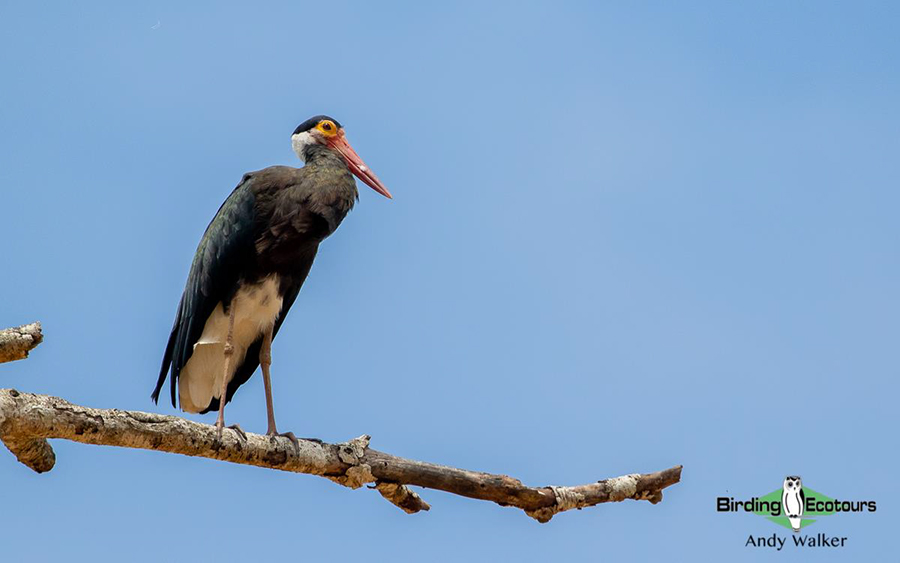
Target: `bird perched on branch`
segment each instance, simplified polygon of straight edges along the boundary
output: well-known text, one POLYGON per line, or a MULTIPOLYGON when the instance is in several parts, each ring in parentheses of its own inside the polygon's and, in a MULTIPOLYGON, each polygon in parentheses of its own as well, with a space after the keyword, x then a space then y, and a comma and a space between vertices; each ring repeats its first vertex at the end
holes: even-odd
MULTIPOLYGON (((275 423, 270 372, 272 342, 310 271, 320 243, 335 231, 359 197, 353 175, 389 199, 393 196, 347 142, 343 127, 334 119, 322 114, 301 123, 292 134, 292 147, 305 166, 300 169, 277 165, 245 175, 209 224, 197 248, 173 325, 152 399, 156 402, 167 376, 171 373, 171 401, 176 406, 176 382, 181 409, 195 414, 218 410, 217 432, 220 439, 224 426, 224 406, 260 364, 265 388, 269 436, 283 435, 298 443, 292 432, 278 434, 275 423)), ((237 432, 243 436, 240 426, 232 425, 237 432)))

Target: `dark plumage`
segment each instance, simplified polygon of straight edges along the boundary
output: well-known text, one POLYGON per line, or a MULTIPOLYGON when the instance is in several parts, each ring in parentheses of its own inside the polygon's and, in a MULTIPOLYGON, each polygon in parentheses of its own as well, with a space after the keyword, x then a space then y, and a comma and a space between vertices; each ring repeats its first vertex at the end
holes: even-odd
MULTIPOLYGON (((316 116, 298 126, 291 137, 294 150, 307 165, 301 169, 277 166, 246 174, 217 212, 198 246, 167 344, 152 400, 157 401, 165 380, 171 373, 171 400, 185 411, 203 413, 218 408, 216 425, 219 436, 224 428, 224 406, 261 365, 266 398, 269 435, 277 435, 270 372, 272 342, 310 271, 321 241, 335 231, 359 197, 353 175, 389 199, 391 194, 348 143, 340 123, 326 116, 316 116)), ((285 433, 294 443, 299 448, 293 433, 285 433)))
MULTIPOLYGON (((309 272, 321 241, 335 231, 358 197, 354 179, 341 156, 320 144, 307 149, 307 165, 300 169, 283 166, 275 166, 247 174, 223 204, 205 232, 195 255, 164 356, 159 378, 152 397, 156 401, 171 366, 171 401, 176 406, 176 383, 182 368, 186 365, 212 311, 221 302, 227 312, 232 299, 242 284, 254 284, 273 274, 277 275, 283 303, 274 327, 276 334, 309 272)), ((226 403, 231 400, 237 388, 248 380, 259 364, 260 336, 250 347, 227 387, 226 403)), ((219 409, 219 400, 214 397, 201 413, 219 409)))
POLYGON ((335 124, 336 128, 340 128, 343 126, 334 119, 324 115, 318 115, 307 120, 300 124, 294 131, 293 135, 311 130, 324 120, 328 120, 335 124))

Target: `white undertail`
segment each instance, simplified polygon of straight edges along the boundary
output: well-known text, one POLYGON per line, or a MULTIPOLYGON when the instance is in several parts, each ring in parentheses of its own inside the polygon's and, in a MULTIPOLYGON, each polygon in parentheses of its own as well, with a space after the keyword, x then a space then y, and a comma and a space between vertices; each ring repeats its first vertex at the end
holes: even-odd
MULTIPOLYGON (((180 405, 183 411, 196 413, 205 410, 213 398, 219 398, 224 374, 224 346, 227 335, 229 318, 220 302, 206 321, 201 337, 195 345, 191 357, 180 373, 179 382, 179 393, 180 405)), ((235 313, 233 340, 234 350, 231 373, 227 374, 227 381, 231 380, 237 368, 243 363, 248 349, 265 331, 274 326, 282 307, 282 298, 278 295, 279 280, 274 274, 254 285, 241 287, 230 304, 235 313)))

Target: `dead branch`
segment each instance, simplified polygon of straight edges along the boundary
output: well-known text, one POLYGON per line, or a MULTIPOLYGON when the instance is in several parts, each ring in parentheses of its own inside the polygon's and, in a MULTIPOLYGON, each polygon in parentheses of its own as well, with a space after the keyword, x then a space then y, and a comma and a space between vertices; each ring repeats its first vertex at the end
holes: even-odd
POLYGON ((272 438, 248 433, 245 441, 232 431, 226 431, 220 442, 213 426, 190 421, 178 417, 140 412, 82 407, 55 397, 19 392, 12 389, 0 389, 0 438, 19 461, 38 472, 50 471, 55 464, 55 454, 46 439, 59 438, 83 443, 154 450, 321 476, 353 489, 370 483, 388 500, 410 514, 429 509, 429 505, 407 486, 424 487, 519 508, 540 522, 546 522, 559 512, 629 499, 649 501, 654 504, 662 500, 662 490, 680 481, 681 465, 653 473, 628 475, 577 486, 528 487, 512 477, 472 471, 402 458, 368 448, 369 436, 364 436, 339 444, 329 444, 313 439, 301 439, 297 450, 287 438, 272 438))
POLYGON ((30 351, 43 341, 43 337, 39 321, 31 324, 23 325, 18 327, 0 330, 0 363, 10 362, 27 358, 30 351))

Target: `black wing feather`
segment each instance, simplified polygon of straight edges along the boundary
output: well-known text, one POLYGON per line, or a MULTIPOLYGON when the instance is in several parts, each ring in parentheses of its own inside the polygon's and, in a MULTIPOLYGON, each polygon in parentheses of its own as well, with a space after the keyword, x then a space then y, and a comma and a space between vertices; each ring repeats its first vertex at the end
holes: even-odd
POLYGON ((254 194, 251 188, 252 176, 247 174, 224 202, 204 233, 195 255, 165 352, 156 387, 151 396, 155 403, 167 376, 171 372, 171 392, 172 406, 176 407, 176 384, 181 370, 191 357, 193 346, 200 337, 206 321, 219 302, 229 303, 237 290, 242 268, 254 260, 255 220, 254 194))
MULTIPOLYGON (((340 159, 331 177, 320 175, 312 181, 307 170, 276 166, 246 175, 221 207, 206 231, 195 256, 165 353, 158 381, 152 396, 155 402, 170 370, 172 405, 176 406, 176 385, 180 371, 188 362, 208 318, 220 301, 228 306, 238 289, 243 274, 265 275, 278 273, 283 306, 274 326, 274 336, 278 333, 311 268, 320 242, 334 231, 352 207, 357 195, 354 180, 340 159)), ((250 378, 259 364, 261 336, 248 348, 242 365, 238 367, 226 390, 226 403, 231 400, 237 388, 250 378)), ((203 413, 219 408, 219 399, 213 398, 203 413)))
MULTIPOLYGON (((283 190, 276 198, 288 199, 296 196, 300 200, 278 208, 271 214, 266 214, 269 219, 256 240, 256 248, 263 253, 267 260, 275 260, 275 263, 265 263, 269 268, 278 269, 278 262, 289 264, 289 268, 281 271, 282 306, 273 329, 273 339, 277 334, 309 273, 318 249, 318 243, 329 231, 327 220, 310 210, 308 205, 303 201, 302 194, 292 190, 283 190), (283 248, 278 241, 290 240, 288 249, 283 248), (305 244, 297 242, 301 238, 305 239, 305 244), (291 231, 291 236, 285 236, 287 231, 291 231)), ((247 350, 243 362, 236 370, 226 389, 226 404, 230 401, 238 388, 249 380, 259 364, 259 355, 263 337, 259 337, 247 350)), ((219 399, 212 398, 211 402, 201 414, 219 409, 219 399)))
MULTIPOLYGON (((273 339, 277 334, 310 271, 318 249, 319 241, 328 235, 331 229, 326 219, 311 210, 308 200, 308 193, 302 185, 280 190, 276 193, 264 195, 258 203, 266 220, 258 235, 255 243, 261 265, 267 271, 279 271, 281 278, 282 306, 273 329, 273 339)), ((237 368, 226 389, 226 404, 230 401, 238 388, 248 381, 258 366, 262 339, 261 335, 247 350, 243 363, 237 368)), ((214 398, 202 413, 217 410, 219 406, 219 399, 214 398)))

